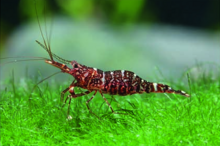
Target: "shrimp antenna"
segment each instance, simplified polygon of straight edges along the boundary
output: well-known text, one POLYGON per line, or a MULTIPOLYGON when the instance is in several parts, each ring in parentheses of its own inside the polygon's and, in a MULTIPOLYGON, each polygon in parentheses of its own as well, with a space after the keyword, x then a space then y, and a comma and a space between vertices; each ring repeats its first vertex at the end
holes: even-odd
POLYGON ((44 37, 41 27, 39 20, 38 13, 37 12, 36 1, 35 3, 35 10, 38 23, 39 28, 40 30, 41 36, 42 36, 45 48, 44 48, 49 54, 51 60, 53 61, 53 56, 51 52, 51 49, 50 44, 47 43, 45 38, 44 37))
POLYGON ((37 59, 28 59, 16 60, 5 62, 1 64, 0 65, 0 66, 4 66, 6 64, 13 63, 27 61, 31 61, 29 60, 34 61, 41 60, 45 60, 45 58, 39 58, 37 59))
POLYGON ((29 97, 30 100, 31 96, 31 95, 35 89, 38 85, 46 80, 51 77, 59 73, 61 73, 61 71, 57 72, 43 79, 36 84, 35 85, 32 89, 31 93, 29 97))
MULTIPOLYGON (((51 55, 61 62, 66 64, 70 64, 72 62, 68 60, 66 60, 51 52, 51 55)), ((38 41, 36 39, 36 41, 41 47, 47 51, 48 51, 45 46, 38 41)))

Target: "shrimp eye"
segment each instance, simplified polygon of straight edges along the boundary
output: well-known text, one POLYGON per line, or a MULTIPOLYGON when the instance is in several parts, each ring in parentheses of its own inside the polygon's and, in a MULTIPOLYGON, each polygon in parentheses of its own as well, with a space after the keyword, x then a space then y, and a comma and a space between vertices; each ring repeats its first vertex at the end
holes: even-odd
POLYGON ((74 68, 78 68, 78 65, 76 64, 75 63, 74 68))

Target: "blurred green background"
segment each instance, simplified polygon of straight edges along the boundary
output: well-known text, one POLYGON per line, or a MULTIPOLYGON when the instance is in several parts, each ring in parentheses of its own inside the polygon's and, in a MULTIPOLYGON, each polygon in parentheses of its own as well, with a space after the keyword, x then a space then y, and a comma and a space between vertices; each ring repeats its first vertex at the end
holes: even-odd
MULTIPOLYGON (((0 49, 1 57, 33 56, 40 57, 48 57, 48 55, 34 40, 42 41, 42 39, 37 21, 35 6, 36 6, 42 30, 45 36, 51 34, 51 41, 52 51, 63 58, 69 60, 76 60, 80 63, 105 70, 110 70, 125 69, 133 71, 145 79, 165 82, 168 80, 182 77, 184 72, 191 69, 192 75, 196 77, 200 73, 204 74, 204 72, 212 70, 214 74, 218 74, 220 62, 220 17, 219 0, 181 0, 177 1, 173 0, 86 0, 19 0, 15 1, 10 0, 6 1, 1 1, 1 45, 0 49), (198 69, 198 64, 206 65, 203 69, 198 69)), ((42 61, 30 61, 15 63, 6 63, 11 60, 1 59, 1 79, 11 76, 12 69, 19 81, 25 76, 25 72, 34 76, 36 75, 44 77, 58 70, 49 66, 42 61)), ((63 81, 66 77, 63 74, 55 79, 63 81)))

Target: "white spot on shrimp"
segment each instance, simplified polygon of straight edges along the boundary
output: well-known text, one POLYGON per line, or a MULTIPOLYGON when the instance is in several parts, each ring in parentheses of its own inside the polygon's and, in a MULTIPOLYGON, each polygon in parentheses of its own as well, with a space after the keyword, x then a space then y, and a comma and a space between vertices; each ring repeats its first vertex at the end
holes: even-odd
POLYGON ((84 75, 84 77, 87 77, 89 73, 87 71, 84 75))
POLYGON ((74 91, 74 87, 72 87, 68 90, 71 92, 73 92, 74 91))
POLYGON ((129 81, 129 79, 123 79, 123 82, 125 82, 129 81))
POLYGON ((136 76, 136 74, 133 75, 133 80, 135 80, 136 76))
POLYGON ((112 81, 114 78, 114 73, 112 72, 109 73, 112 75, 112 81))
POLYGON ((97 71, 97 68, 92 68, 96 71, 97 71))
POLYGON ((140 87, 140 91, 143 91, 143 87, 141 85, 140 87))
POLYGON ((112 82, 114 79, 114 74, 111 70, 110 74, 112 75, 112 78, 110 82, 112 82))
POLYGON ((102 83, 103 86, 105 82, 105 72, 103 72, 102 83))
POLYGON ((157 83, 153 83, 154 89, 156 93, 157 90, 157 83))
POLYGON ((124 75, 124 70, 121 70, 122 79, 123 81, 124 75))

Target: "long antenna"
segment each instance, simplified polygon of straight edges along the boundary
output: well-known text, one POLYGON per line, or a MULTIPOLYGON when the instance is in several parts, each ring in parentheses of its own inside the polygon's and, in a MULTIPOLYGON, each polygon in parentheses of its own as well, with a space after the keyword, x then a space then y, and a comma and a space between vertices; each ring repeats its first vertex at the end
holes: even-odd
MULTIPOLYGON (((51 52, 52 56, 54 57, 61 62, 62 62, 66 64, 70 64, 72 62, 68 60, 66 60, 64 59, 51 52)), ((41 47, 47 51, 48 51, 45 46, 38 41, 36 39, 36 41, 41 47)))
POLYGON ((30 100, 31 96, 31 95, 37 86, 44 81, 49 78, 59 73, 62 73, 62 71, 58 71, 60 72, 57 72, 43 79, 36 84, 35 85, 32 89, 31 93, 29 97, 30 100))
POLYGON ((18 56, 16 57, 6 57, 0 58, 0 61, 2 59, 6 59, 19 58, 29 58, 34 59, 32 58, 36 59, 40 59, 44 60, 42 59, 47 60, 47 58, 42 57, 28 56, 18 56))
MULTIPOLYGON (((45 29, 46 37, 47 44, 47 48, 49 52, 47 53, 52 54, 51 47, 50 42, 50 38, 48 38, 51 37, 51 35, 49 37, 48 37, 47 27, 46 14, 46 5, 44 0, 44 6, 43 10, 44 20, 45 29)), ((51 34, 51 31, 50 33, 51 34)), ((52 56, 53 56, 54 55, 52 55, 52 56)))
POLYGON ((38 58, 40 59, 31 59, 17 60, 10 61, 0 64, 0 66, 2 66, 6 64, 13 63, 27 61, 31 61, 29 60, 33 61, 40 60, 46 60, 42 58, 43 59, 38 58))
POLYGON ((39 20, 38 13, 37 13, 36 0, 35 2, 35 10, 38 23, 39 28, 41 33, 41 37, 42 36, 45 48, 49 54, 50 57, 53 62, 53 56, 52 56, 50 47, 47 43, 44 37, 41 27, 39 20))

